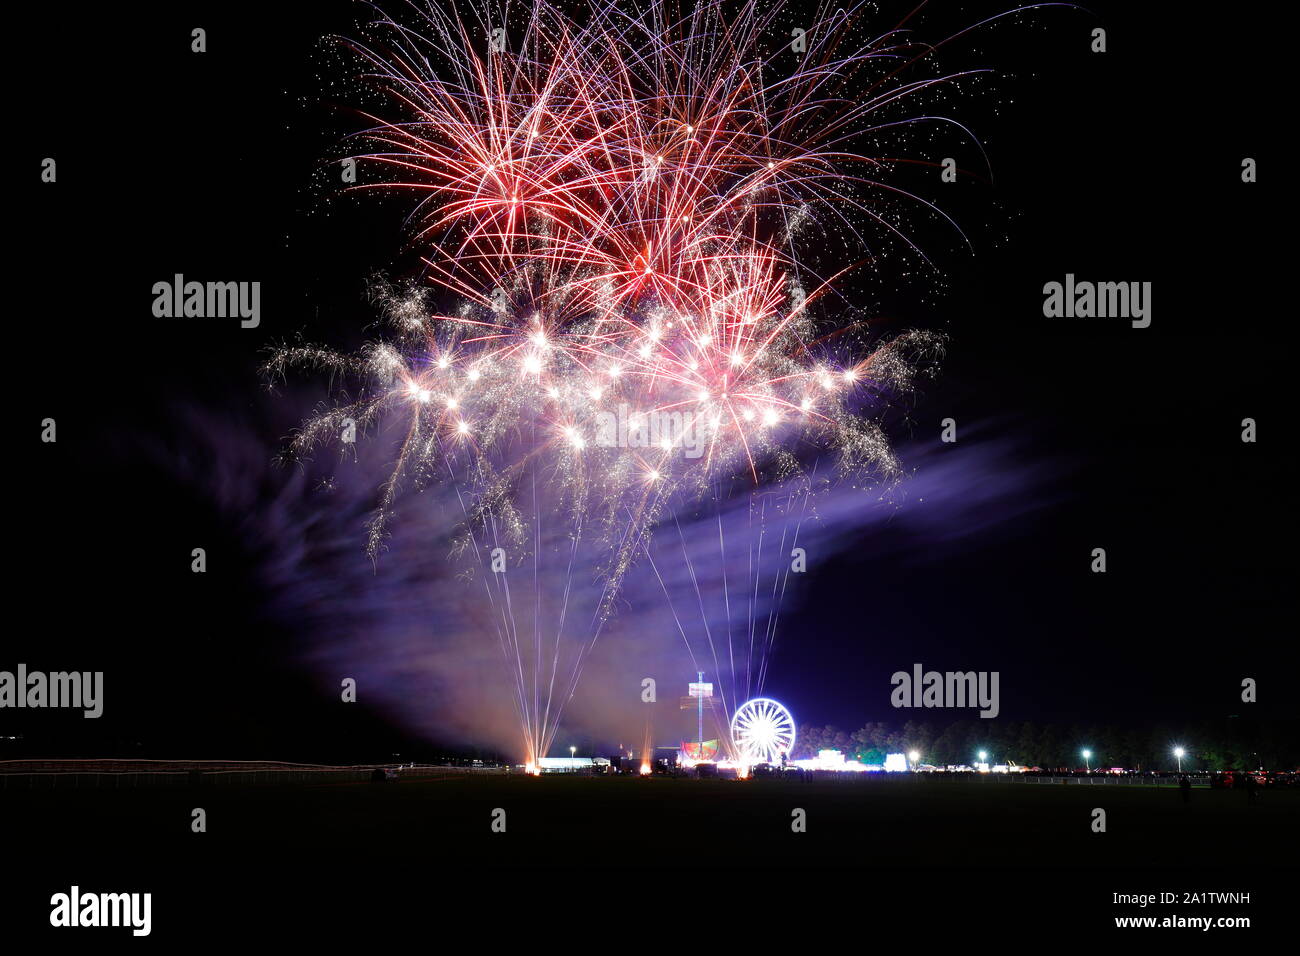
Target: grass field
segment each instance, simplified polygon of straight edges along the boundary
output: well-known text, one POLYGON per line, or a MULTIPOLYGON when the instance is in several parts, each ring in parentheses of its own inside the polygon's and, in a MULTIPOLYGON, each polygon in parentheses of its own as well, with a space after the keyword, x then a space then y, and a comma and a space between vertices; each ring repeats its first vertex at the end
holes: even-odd
POLYGON ((930 931, 964 929, 986 919, 1002 934, 1115 930, 1114 916, 1157 912, 1115 905, 1114 893, 1215 890, 1251 891, 1250 906, 1170 909, 1180 914, 1249 914, 1261 925, 1289 926, 1294 863, 1300 844, 1300 792, 1271 790, 1251 804, 1244 792, 1197 790, 1185 806, 1176 790, 1141 787, 1036 785, 963 777, 727 781, 662 778, 462 775, 446 779, 118 789, 7 790, 0 792, 10 887, 0 898, 8 926, 47 931, 51 894, 70 888, 152 892, 156 937, 248 939, 250 931, 337 943, 340 934, 390 938, 394 926, 434 931, 460 925, 507 933, 577 920, 576 934, 674 923, 686 905, 708 927, 747 911, 762 924, 805 927, 827 919, 865 928, 902 920, 930 931), (191 810, 207 812, 207 833, 191 832, 191 810), (807 832, 792 832, 792 810, 806 811, 807 832), (1096 807, 1106 810, 1106 833, 1090 829, 1096 807), (492 832, 494 809, 505 810, 506 832, 492 832))
POLYGON ((194 851, 239 857, 251 846, 306 855, 342 842, 366 858, 403 857, 414 851, 471 856, 483 864, 681 865, 684 845, 705 844, 692 858, 694 863, 732 865, 750 863, 845 865, 888 858, 894 865, 944 866, 1027 865, 1049 858, 1078 866, 1232 865, 1246 857, 1294 852, 1300 842, 1300 791, 1265 791, 1251 804, 1243 791, 1194 790, 1187 805, 1175 789, 1108 786, 1031 785, 976 778, 881 778, 798 781, 767 779, 745 781, 612 777, 473 775, 430 780, 413 778, 382 784, 347 782, 105 790, 10 791, 4 795, 10 814, 71 847, 108 848, 123 841, 145 852, 194 851), (207 811, 207 833, 191 833, 192 808, 207 811), (1106 812, 1106 833, 1092 832, 1093 808, 1106 812), (493 810, 505 810, 505 833, 492 832, 493 810), (792 832, 795 808, 806 813, 806 832, 792 832))

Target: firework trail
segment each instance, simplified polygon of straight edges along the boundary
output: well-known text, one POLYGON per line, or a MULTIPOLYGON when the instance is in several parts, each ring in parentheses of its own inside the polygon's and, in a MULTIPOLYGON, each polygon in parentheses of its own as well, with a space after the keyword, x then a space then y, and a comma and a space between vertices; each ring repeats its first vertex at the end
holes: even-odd
POLYGON ((905 111, 924 92, 968 73, 901 78, 932 51, 900 29, 857 41, 860 7, 807 15, 805 49, 791 53, 783 6, 699 2, 682 13, 662 0, 644 6, 585 5, 580 14, 545 2, 529 5, 526 19, 508 9, 474 7, 472 23, 451 11, 410 4, 403 23, 380 14, 364 41, 345 43, 361 64, 361 79, 384 96, 385 107, 369 112, 351 152, 368 176, 352 188, 408 195, 410 238, 423 252, 427 282, 375 285, 391 334, 351 354, 293 344, 276 352, 265 370, 278 378, 297 365, 326 371, 355 395, 310 420, 293 437, 292 455, 305 456, 351 430, 389 436, 399 428, 394 462, 370 525, 368 550, 377 559, 397 512, 397 498, 435 483, 453 489, 461 527, 454 552, 495 610, 493 627, 514 678, 517 715, 529 764, 546 753, 630 566, 642 557, 660 582, 675 516, 713 509, 750 494, 755 537, 745 581, 722 582, 752 609, 747 634, 724 637, 676 621, 693 659, 703 640, 710 670, 746 673, 745 690, 761 685, 787 578, 770 568, 796 542, 814 495, 831 480, 867 485, 901 471, 872 413, 910 389, 916 373, 940 356, 941 340, 925 332, 874 341, 836 297, 834 281, 871 257, 873 235, 923 255, 900 229, 896 202, 934 207, 887 181, 898 160, 869 155, 874 139, 914 123, 954 121, 905 111), (833 222, 867 253, 823 276, 804 263, 802 238, 814 223, 833 222), (556 561, 565 569, 560 589, 542 586, 556 561))

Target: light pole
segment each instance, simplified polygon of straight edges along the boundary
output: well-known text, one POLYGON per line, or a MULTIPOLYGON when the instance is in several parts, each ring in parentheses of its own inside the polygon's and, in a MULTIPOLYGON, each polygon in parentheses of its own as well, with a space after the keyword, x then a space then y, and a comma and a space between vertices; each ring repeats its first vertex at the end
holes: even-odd
POLYGON ((908 755, 909 759, 912 764, 912 769, 914 773, 917 769, 917 765, 920 756, 919 752, 915 750, 911 750, 908 755))
POLYGON ((1081 753, 1085 760, 1085 769, 1086 773, 1090 773, 1090 763, 1089 763, 1092 753, 1090 749, 1084 749, 1081 753))
POLYGON ((1181 760, 1185 753, 1184 749, 1181 747, 1176 747, 1173 752, 1178 762, 1178 773, 1181 774, 1181 760))
MULTIPOLYGON (((703 762, 703 732, 702 728, 703 720, 703 697, 702 695, 697 698, 697 711, 698 749, 697 756, 701 763, 703 762)), ((701 684, 703 683, 704 672, 697 672, 697 682, 701 684)))
MULTIPOLYGON (((576 746, 571 745, 570 748, 571 756, 571 760, 575 757, 576 751, 576 746)), ((576 766, 570 765, 570 772, 576 772, 576 766)))

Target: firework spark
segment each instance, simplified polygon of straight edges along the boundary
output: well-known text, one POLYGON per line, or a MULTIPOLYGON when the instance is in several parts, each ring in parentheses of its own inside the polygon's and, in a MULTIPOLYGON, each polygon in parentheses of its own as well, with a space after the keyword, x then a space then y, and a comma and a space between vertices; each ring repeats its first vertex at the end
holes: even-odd
POLYGON ((597 3, 572 16, 546 2, 535 4, 515 41, 507 12, 480 10, 475 25, 432 7, 412 7, 415 26, 381 19, 368 43, 348 43, 363 65, 364 79, 387 96, 392 116, 369 115, 357 157, 375 179, 355 186, 411 196, 410 230, 427 266, 427 284, 375 286, 392 334, 351 355, 299 344, 276 352, 266 369, 274 377, 294 366, 319 367, 356 385, 356 396, 307 422, 291 442, 296 454, 399 420, 405 430, 370 529, 369 552, 378 556, 401 490, 440 481, 454 486, 464 521, 459 546, 499 612, 498 636, 514 676, 528 762, 548 752, 563 708, 631 564, 648 551, 650 532, 684 502, 714 501, 772 482, 810 492, 809 457, 833 456, 840 476, 892 478, 900 468, 871 410, 910 388, 918 367, 939 357, 941 340, 924 332, 871 343, 860 323, 836 323, 835 282, 852 263, 820 277, 800 259, 809 223, 833 220, 867 247, 866 226, 914 249, 887 202, 903 199, 934 208, 888 182, 889 162, 869 155, 873 135, 936 117, 898 117, 898 106, 966 73, 901 80, 900 72, 929 53, 898 30, 853 44, 859 9, 828 9, 808 19, 805 49, 793 54, 778 24, 783 5, 698 3, 685 14, 655 0, 637 12, 597 3), (591 623, 562 654, 569 591, 554 609, 532 594, 533 637, 506 575, 544 560, 563 560, 598 582, 591 623), (510 568, 489 566, 498 547, 510 568))

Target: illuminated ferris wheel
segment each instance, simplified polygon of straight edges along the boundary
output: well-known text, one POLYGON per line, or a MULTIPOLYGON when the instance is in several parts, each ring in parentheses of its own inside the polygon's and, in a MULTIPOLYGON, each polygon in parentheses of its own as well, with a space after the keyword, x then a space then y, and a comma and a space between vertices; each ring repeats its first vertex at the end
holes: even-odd
POLYGON ((791 714, 781 703, 769 698, 755 698, 744 703, 736 711, 731 722, 731 738, 737 754, 742 761, 751 764, 778 764, 783 755, 789 756, 795 741, 795 725, 791 714))

